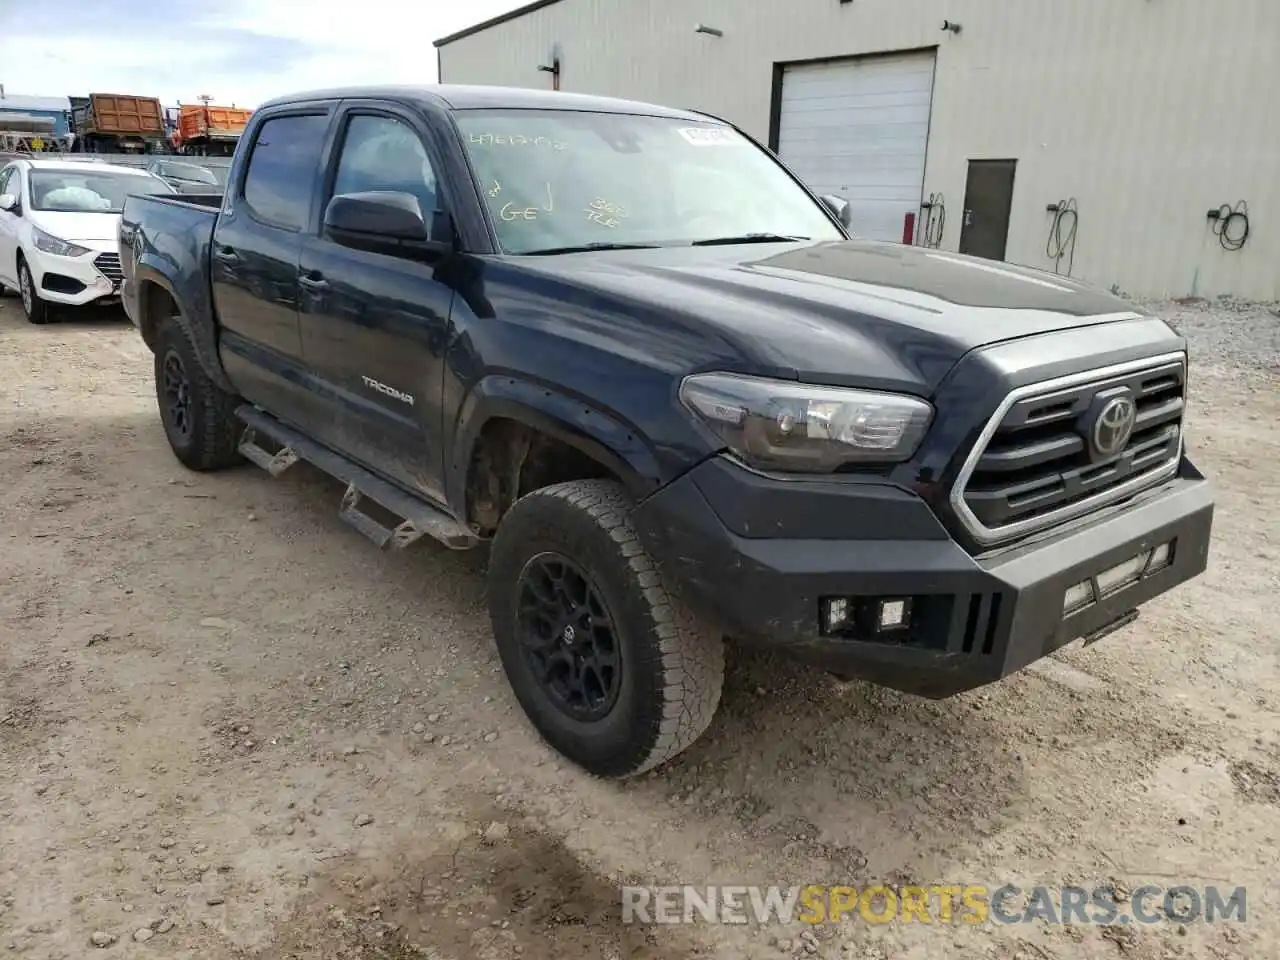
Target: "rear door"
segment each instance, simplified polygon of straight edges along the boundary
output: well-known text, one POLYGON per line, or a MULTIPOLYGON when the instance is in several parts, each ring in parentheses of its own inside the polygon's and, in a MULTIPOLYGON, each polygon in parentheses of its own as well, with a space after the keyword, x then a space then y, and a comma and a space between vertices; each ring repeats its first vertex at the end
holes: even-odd
POLYGON ((305 367, 298 321, 298 264, 304 231, 311 221, 313 201, 325 162, 325 146, 337 103, 327 102, 274 110, 255 126, 245 163, 240 164, 227 190, 210 251, 213 298, 220 324, 220 353, 225 368, 244 396, 272 413, 307 429, 313 410, 305 383, 305 367))
POLYGON ((389 103, 352 101, 344 104, 316 230, 303 240, 299 266, 301 335, 317 398, 326 411, 315 430, 325 442, 386 476, 437 501, 444 501, 441 452, 443 365, 454 291, 436 277, 437 265, 409 252, 404 256, 338 245, 323 233, 323 210, 333 195, 383 190, 406 192, 414 197, 428 225, 436 210, 448 210, 444 191, 435 171, 441 169, 423 120, 413 112, 389 103))

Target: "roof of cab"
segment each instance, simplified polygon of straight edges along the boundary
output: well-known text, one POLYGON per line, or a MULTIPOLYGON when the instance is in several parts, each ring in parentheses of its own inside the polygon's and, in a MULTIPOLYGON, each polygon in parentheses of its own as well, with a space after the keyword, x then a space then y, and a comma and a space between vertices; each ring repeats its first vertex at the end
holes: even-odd
POLYGON ((705 122, 714 119, 691 111, 673 109, 642 102, 572 93, 522 88, 480 85, 440 84, 441 85, 347 87, 302 92, 276 98, 263 104, 259 110, 279 105, 319 100, 364 99, 386 100, 403 103, 433 103, 453 110, 484 109, 552 109, 649 115, 705 122))

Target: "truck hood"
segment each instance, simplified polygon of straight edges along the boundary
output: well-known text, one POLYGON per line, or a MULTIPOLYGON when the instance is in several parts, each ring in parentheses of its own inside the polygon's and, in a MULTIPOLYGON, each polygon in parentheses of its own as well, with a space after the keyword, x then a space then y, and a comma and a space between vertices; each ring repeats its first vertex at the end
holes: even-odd
POLYGON ((961 356, 979 346, 1070 328, 1112 322, 1137 316, 1125 301, 1085 284, 1042 271, 930 249, 877 242, 852 240, 811 244, 759 244, 716 247, 666 247, 649 250, 598 251, 542 258, 521 258, 525 267, 610 296, 618 296, 714 330, 743 360, 743 366, 816 383, 874 383, 930 393, 961 356))

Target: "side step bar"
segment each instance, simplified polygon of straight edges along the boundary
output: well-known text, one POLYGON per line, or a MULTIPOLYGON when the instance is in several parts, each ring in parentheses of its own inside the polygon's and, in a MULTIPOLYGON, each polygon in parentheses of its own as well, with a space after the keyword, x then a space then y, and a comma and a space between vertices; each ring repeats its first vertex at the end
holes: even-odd
POLYGON ((478 537, 443 511, 389 483, 348 459, 287 426, 249 403, 237 408, 236 416, 247 425, 237 449, 249 460, 276 477, 302 459, 347 484, 339 512, 339 517, 382 549, 401 549, 426 535, 456 550, 468 549, 480 543, 478 537), (395 526, 388 527, 360 509, 361 501, 367 498, 403 520, 395 526), (256 442, 259 433, 283 446, 274 455, 256 442))

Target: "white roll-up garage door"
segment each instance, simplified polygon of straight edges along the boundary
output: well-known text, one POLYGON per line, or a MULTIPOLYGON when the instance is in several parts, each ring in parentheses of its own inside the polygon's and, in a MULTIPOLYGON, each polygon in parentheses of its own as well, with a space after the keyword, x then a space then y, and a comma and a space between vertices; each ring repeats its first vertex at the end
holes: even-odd
POLYGON ((901 241, 905 214, 918 211, 922 193, 934 71, 934 52, 927 52, 790 66, 784 69, 778 133, 779 155, 817 194, 839 194, 850 201, 854 234, 873 239, 901 241))

